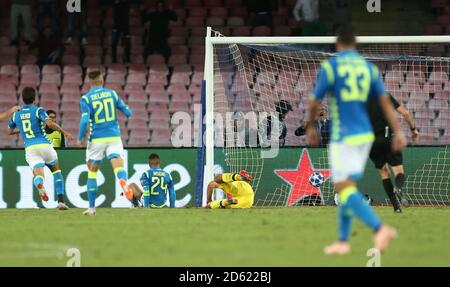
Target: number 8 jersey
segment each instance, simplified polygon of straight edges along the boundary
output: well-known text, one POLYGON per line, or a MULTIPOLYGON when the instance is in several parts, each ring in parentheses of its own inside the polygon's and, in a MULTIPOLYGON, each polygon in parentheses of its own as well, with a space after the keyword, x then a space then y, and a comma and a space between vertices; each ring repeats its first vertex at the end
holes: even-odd
POLYGON ((125 104, 115 91, 101 87, 94 87, 85 95, 80 99, 81 120, 78 140, 82 140, 84 136, 88 121, 90 126, 90 132, 89 141, 94 143, 97 142, 109 142, 120 141, 120 128, 117 115, 117 109, 124 113, 125 117, 130 117, 132 113, 131 109, 125 104))
POLYGON ((23 106, 19 111, 14 113, 8 123, 9 129, 13 130, 17 127, 20 131, 20 133, 24 141, 24 147, 27 149, 33 146, 42 145, 50 145, 50 141, 46 136, 46 134, 44 130, 45 122, 48 118, 48 116, 46 112, 43 108, 32 105, 23 106))
POLYGON ((330 95, 330 107, 332 123, 331 134, 331 142, 343 142, 349 144, 359 144, 373 142, 374 137, 366 106, 369 98, 384 96, 385 92, 383 83, 378 70, 376 66, 368 62, 357 52, 353 50, 346 50, 336 54, 336 56, 326 61, 322 62, 317 79, 315 88, 311 96, 312 100, 322 100, 328 92, 330 95))

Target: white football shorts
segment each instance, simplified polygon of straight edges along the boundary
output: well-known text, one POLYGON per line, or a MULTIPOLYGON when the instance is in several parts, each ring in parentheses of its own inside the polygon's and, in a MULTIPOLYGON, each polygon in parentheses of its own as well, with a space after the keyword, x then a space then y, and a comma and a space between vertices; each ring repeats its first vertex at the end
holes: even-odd
POLYGON ((46 165, 54 165, 57 161, 58 160, 57 153, 53 147, 53 146, 44 144, 43 146, 39 145, 39 147, 35 147, 31 146, 31 147, 25 149, 25 157, 27 162, 29 166, 33 169, 37 167, 42 167, 46 165))
POLYGON ((121 141, 114 141, 116 142, 98 143, 91 143, 93 142, 88 143, 86 153, 86 161, 101 162, 106 156, 109 160, 118 157, 123 158, 124 154, 124 150, 123 145, 121 141))
POLYGON ((337 183, 342 182, 348 179, 351 179, 356 181, 362 178, 364 171, 370 152, 372 146, 372 142, 360 144, 347 144, 342 142, 334 143, 333 142, 329 144, 329 163, 331 170, 332 182, 337 183))

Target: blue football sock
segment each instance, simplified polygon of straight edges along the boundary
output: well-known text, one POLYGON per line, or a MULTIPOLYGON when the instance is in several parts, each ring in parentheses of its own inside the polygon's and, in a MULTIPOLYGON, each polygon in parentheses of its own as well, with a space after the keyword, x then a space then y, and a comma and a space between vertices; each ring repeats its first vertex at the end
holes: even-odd
POLYGON ((61 170, 58 170, 54 172, 53 171, 54 187, 56 195, 63 195, 64 193, 64 180, 61 170))
POLYGON ((347 241, 349 240, 352 224, 352 213, 350 209, 348 209, 346 205, 344 205, 340 204, 338 212, 338 216, 339 224, 338 223, 339 229, 339 241, 347 241))
POLYGON ((38 188, 38 185, 42 184, 43 186, 44 182, 44 177, 40 176, 36 176, 35 178, 34 176, 33 183, 36 188, 38 188))
POLYGON ((353 214, 359 218, 362 222, 371 228, 376 231, 381 227, 382 223, 378 216, 377 216, 372 208, 365 201, 363 195, 359 192, 355 186, 350 186, 345 188, 340 192, 341 204, 345 204, 349 210, 351 210, 353 214))
POLYGON ((97 172, 93 172, 89 171, 88 173, 87 188, 89 204, 90 209, 91 208, 95 208, 95 201, 98 187, 97 186, 97 172))
POLYGON ((114 169, 114 172, 116 176, 119 180, 122 179, 126 181, 128 180, 128 178, 127 173, 123 167, 119 167, 119 168, 114 169))

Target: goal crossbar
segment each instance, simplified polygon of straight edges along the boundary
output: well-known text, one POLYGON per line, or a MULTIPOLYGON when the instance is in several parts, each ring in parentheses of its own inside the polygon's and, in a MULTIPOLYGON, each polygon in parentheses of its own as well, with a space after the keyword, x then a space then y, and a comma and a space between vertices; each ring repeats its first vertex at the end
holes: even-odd
MULTIPOLYGON (((259 37, 210 37, 206 36, 206 41, 213 45, 216 44, 333 44, 336 40, 336 36, 303 37, 279 37, 275 36, 259 37)), ((420 44, 433 43, 437 44, 442 43, 450 43, 450 36, 441 36, 361 36, 357 37, 357 42, 364 44, 395 44, 408 43, 412 44, 416 43, 420 44)))

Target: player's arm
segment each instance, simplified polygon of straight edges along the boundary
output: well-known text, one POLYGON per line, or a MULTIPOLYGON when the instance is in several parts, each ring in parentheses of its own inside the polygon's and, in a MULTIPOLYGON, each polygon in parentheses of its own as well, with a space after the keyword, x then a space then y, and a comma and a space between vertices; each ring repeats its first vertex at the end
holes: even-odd
POLYGON ((8 122, 8 135, 15 135, 19 133, 21 132, 17 130, 16 131, 17 124, 16 126, 15 119, 16 113, 14 112, 8 122))
POLYGON ((63 129, 63 128, 54 121, 51 120, 48 116, 45 110, 41 108, 39 108, 37 112, 37 117, 43 122, 44 122, 47 127, 51 129, 56 131, 60 131, 67 139, 72 140, 73 138, 72 134, 63 129))
POLYGON ((208 184, 207 191, 207 204, 209 204, 212 200, 212 196, 214 189, 219 188, 219 183, 215 182, 217 181, 212 181, 208 184))
POLYGON ((88 104, 88 100, 86 96, 83 96, 80 101, 80 107, 81 115, 79 129, 79 133, 77 137, 77 145, 81 146, 81 143, 84 137, 88 127, 89 123, 90 113, 90 109, 88 104))
POLYGON ((14 106, 7 110, 7 111, 0 113, 0 122, 3 121, 8 120, 16 111, 20 110, 20 106, 14 106))
POLYGON ((246 170, 242 170, 238 173, 229 173, 217 174, 214 178, 214 182, 219 183, 217 184, 228 183, 235 181, 248 181, 250 182, 253 178, 246 170))
POLYGON ((20 131, 16 129, 9 129, 8 134, 9 135, 11 136, 14 135, 20 134, 20 131))
POLYGON ((407 123, 411 131, 413 140, 416 140, 419 135, 419 133, 416 127, 412 117, 409 111, 402 105, 401 105, 395 110, 399 113, 400 113, 407 123))
POLYGON ((320 142, 320 136, 317 129, 316 124, 316 119, 319 113, 320 107, 320 102, 322 101, 330 87, 334 82, 334 73, 330 64, 329 61, 324 61, 321 65, 317 78, 315 88, 309 99, 309 116, 306 129, 307 143, 313 145, 318 145, 320 142))
POLYGON ((55 122, 48 118, 44 121, 46 125, 46 126, 51 129, 56 131, 60 131, 64 137, 65 137, 69 140, 73 140, 73 135, 64 129, 59 125, 55 122))
POLYGON ((141 177, 140 180, 140 181, 143 188, 144 208, 149 208, 150 202, 150 187, 148 175, 148 172, 144 172, 141 177))
POLYGON ((116 97, 117 103, 117 107, 127 118, 131 116, 132 115, 132 111, 124 102, 117 94, 114 90, 114 96, 116 97))

